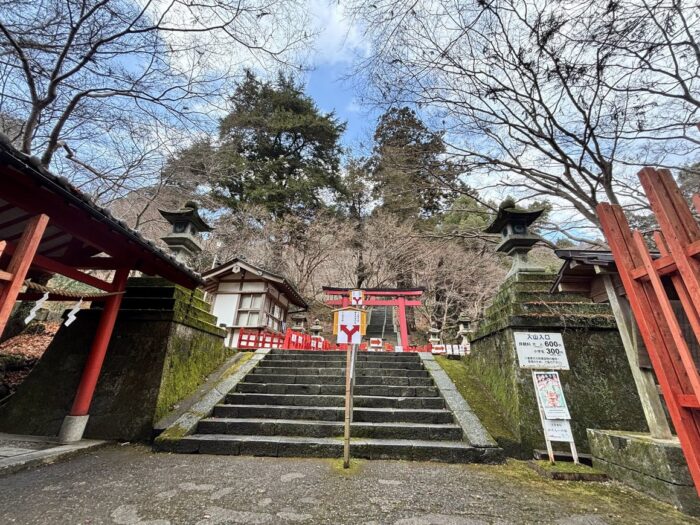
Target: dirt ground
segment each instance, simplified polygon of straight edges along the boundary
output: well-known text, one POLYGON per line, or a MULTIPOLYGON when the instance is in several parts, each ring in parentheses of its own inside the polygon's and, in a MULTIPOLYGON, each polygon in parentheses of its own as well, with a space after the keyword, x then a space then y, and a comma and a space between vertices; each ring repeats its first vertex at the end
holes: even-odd
POLYGON ((700 524, 700 520, 686 517, 668 506, 615 483, 560 482, 542 479, 521 462, 510 462, 505 465, 455 465, 394 461, 356 461, 348 472, 342 469, 339 460, 297 459, 162 454, 140 445, 113 445, 62 462, 0 477, 0 522, 5 523, 37 524, 200 525, 229 524, 286 524, 291 523, 328 524, 463 525, 541 523, 583 525, 627 524, 700 524))

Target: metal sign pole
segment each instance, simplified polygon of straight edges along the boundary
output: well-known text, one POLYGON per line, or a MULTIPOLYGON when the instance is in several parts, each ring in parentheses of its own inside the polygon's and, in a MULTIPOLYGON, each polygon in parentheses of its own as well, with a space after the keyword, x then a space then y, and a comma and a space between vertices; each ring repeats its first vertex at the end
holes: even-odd
POLYGON ((346 355, 345 409, 344 430, 344 443, 343 468, 350 468, 350 435, 352 416, 352 412, 353 404, 352 395, 354 379, 354 368, 355 354, 357 345, 353 344, 348 347, 346 355))

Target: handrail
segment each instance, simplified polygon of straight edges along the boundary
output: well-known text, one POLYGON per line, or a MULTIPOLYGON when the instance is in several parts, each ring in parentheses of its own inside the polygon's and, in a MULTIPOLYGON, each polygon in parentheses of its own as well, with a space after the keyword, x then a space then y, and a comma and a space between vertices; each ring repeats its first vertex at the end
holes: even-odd
POLYGON ((353 395, 355 380, 355 363, 357 351, 357 344, 351 344, 347 350, 346 357, 346 378, 345 401, 344 432, 344 458, 343 467, 346 469, 350 467, 350 440, 353 406, 353 395))

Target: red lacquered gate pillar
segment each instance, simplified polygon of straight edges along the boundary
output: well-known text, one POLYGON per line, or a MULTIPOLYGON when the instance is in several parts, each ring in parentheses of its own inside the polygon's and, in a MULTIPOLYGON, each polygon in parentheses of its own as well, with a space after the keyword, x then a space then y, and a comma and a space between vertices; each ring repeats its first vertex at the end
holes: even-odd
POLYGON ((111 338, 129 274, 129 269, 120 269, 115 272, 113 283, 113 290, 116 294, 108 297, 105 301, 104 309, 101 315, 93 342, 88 356, 70 413, 65 417, 59 433, 59 441, 63 443, 75 442, 82 439, 89 417, 89 408, 94 395, 95 389, 106 353, 111 338))

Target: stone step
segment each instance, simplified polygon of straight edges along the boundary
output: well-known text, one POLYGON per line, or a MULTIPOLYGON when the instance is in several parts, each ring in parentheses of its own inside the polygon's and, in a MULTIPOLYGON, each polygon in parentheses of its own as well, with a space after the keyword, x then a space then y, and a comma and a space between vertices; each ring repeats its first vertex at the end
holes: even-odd
MULTIPOLYGON (((222 434, 268 436, 338 437, 342 437, 344 429, 344 421, 295 420, 256 418, 207 418, 200 421, 197 428, 197 434, 222 434)), ((370 423, 362 422, 353 422, 351 426, 352 436, 358 438, 389 439, 408 439, 454 441, 462 439, 462 430, 457 424, 430 424, 395 422, 370 423)))
MULTIPOLYGON (((305 395, 261 393, 231 393, 226 396, 226 404, 243 405, 262 405, 285 406, 316 407, 344 407, 345 399, 344 395, 305 395)), ((355 395, 353 399, 355 409, 360 408, 422 409, 445 409, 445 401, 440 397, 404 397, 355 395)))
MULTIPOLYGON (((338 407, 279 405, 240 405, 216 405, 212 415, 216 418, 248 418, 293 419, 331 421, 344 421, 344 407, 338 407)), ((406 409, 384 408, 363 408, 355 406, 353 410, 353 421, 370 423, 377 422, 403 422, 433 424, 447 424, 455 422, 451 412, 445 409, 406 409)))
MULTIPOLYGON (((324 385, 302 384, 274 384, 242 382, 237 385, 236 391, 243 393, 295 394, 314 395, 345 395, 345 385, 324 385)), ((361 396, 429 397, 439 396, 437 387, 411 386, 362 385, 356 385, 354 389, 354 395, 361 396)))
MULTIPOLYGON (((345 368, 308 368, 264 367, 257 366, 250 374, 277 375, 338 375, 345 376, 345 368)), ((358 368, 356 371, 356 377, 377 376, 419 377, 429 377, 429 373, 425 370, 386 369, 372 368, 358 368)))
MULTIPOLYGON (((265 359, 258 364, 258 367, 275 368, 346 368, 345 362, 338 362, 318 360, 276 360, 268 361, 265 359)), ((356 369, 394 369, 417 370, 423 370, 421 362, 374 361, 358 361, 356 364, 356 369)))
MULTIPOLYGON (((314 438, 291 436, 258 436, 215 434, 195 434, 176 441, 164 443, 159 448, 170 452, 285 457, 318 457, 335 458, 342 457, 343 449, 343 440, 338 438, 314 438)), ((434 461, 456 463, 489 462, 499 459, 492 456, 493 449, 475 448, 461 441, 428 441, 409 439, 382 439, 356 438, 351 441, 351 454, 353 458, 434 461)))
MULTIPOLYGON (((344 385, 346 380, 344 375, 295 375, 265 374, 258 373, 254 374, 249 374, 245 377, 246 382, 255 383, 280 384, 317 384, 344 385)), ((360 376, 355 378, 356 385, 378 385, 401 386, 433 386, 432 378, 426 377, 375 376, 360 376)))

